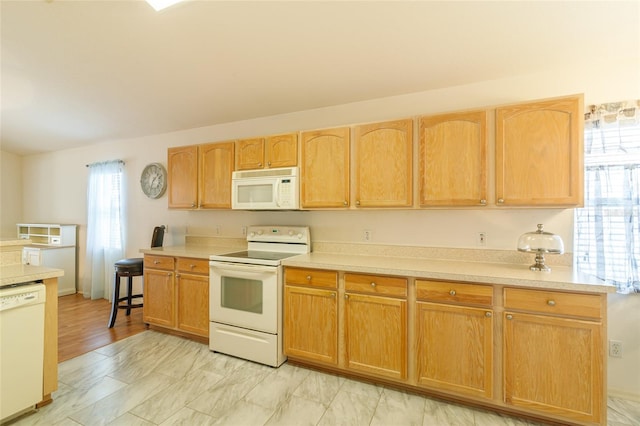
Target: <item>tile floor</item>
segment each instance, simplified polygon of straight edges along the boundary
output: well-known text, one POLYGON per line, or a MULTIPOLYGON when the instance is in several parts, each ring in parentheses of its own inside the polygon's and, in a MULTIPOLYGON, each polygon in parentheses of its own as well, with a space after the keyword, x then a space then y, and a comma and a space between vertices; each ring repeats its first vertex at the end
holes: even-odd
MULTIPOLYGON (((17 420, 13 425, 235 425, 438 425, 536 425, 530 422, 451 404, 285 364, 277 369, 210 352, 206 345, 152 331, 147 331, 59 364, 59 389, 54 395, 54 403, 17 420)), ((630 401, 609 399, 609 425, 640 425, 640 403, 630 401)))

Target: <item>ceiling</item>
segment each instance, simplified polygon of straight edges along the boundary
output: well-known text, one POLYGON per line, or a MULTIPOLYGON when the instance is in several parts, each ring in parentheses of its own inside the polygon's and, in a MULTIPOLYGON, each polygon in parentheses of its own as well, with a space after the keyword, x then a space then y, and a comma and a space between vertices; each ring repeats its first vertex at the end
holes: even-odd
POLYGON ((116 139, 164 133, 174 131, 532 73, 551 68, 617 59, 640 52, 640 2, 636 1, 504 1, 500 2, 422 1, 349 2, 345 1, 190 1, 157 13, 143 1, 2 0, 0 4, 1 68, 1 150, 23 155, 58 150, 116 139))

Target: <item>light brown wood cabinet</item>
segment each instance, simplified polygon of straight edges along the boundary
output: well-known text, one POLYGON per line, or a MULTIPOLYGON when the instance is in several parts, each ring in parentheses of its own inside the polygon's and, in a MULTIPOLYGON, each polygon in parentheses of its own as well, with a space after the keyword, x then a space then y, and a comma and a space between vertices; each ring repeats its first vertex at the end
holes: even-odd
POLYGON ((208 338, 209 316, 209 289, 208 260, 166 256, 144 255, 144 277, 145 281, 143 313, 143 322, 208 338))
POLYGON ((168 148, 168 180, 169 208, 180 209, 231 209, 231 180, 234 164, 234 142, 218 142, 214 143, 172 148, 168 148))
POLYGON ((355 126, 355 203, 357 207, 408 207, 413 205, 413 119, 408 119, 355 126))
POLYGON ((236 141, 236 170, 247 170, 267 168, 272 168, 296 166, 298 162, 298 141, 296 133, 286 134, 240 140, 236 141))
POLYGON ((301 133, 301 204, 303 208, 347 208, 350 204, 350 129, 344 126, 343 128, 329 129, 301 133))
POLYGON ((293 268, 286 268, 285 273, 284 306, 284 352, 286 356, 298 357, 329 365, 337 365, 338 359, 338 334, 337 273, 332 271, 312 270, 293 268))
POLYGON ((493 395, 493 375, 494 371, 493 358, 493 286, 466 284, 454 282, 441 282, 416 280, 417 299, 415 317, 415 339, 417 374, 417 385, 437 390, 442 389, 476 397, 491 399, 493 395))
POLYGON ((606 385, 603 381, 604 331, 602 320, 606 307, 606 299, 598 295, 576 294, 552 291, 504 288, 504 400, 506 404, 564 417, 576 421, 606 424, 606 385))
POLYGON ((344 335, 345 361, 347 369, 402 380, 407 378, 407 280, 403 278, 358 274, 345 274, 344 335))
POLYGON ((419 182, 420 206, 483 206, 487 204, 487 111, 478 111, 455 113, 432 116, 419 117, 419 182))
POLYGON ((557 99, 532 102, 496 108, 496 204, 506 206, 583 206, 583 97, 581 95, 557 99))

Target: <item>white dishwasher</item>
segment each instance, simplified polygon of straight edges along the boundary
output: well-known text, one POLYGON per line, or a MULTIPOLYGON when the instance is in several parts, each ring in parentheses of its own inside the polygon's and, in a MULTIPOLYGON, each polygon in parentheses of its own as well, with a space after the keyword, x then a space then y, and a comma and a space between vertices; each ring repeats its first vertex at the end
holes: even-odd
POLYGON ((7 419, 30 408, 42 400, 43 384, 44 322, 44 304, 46 297, 45 285, 33 282, 15 286, 0 288, 0 345, 1 349, 0 360, 0 421, 7 419))

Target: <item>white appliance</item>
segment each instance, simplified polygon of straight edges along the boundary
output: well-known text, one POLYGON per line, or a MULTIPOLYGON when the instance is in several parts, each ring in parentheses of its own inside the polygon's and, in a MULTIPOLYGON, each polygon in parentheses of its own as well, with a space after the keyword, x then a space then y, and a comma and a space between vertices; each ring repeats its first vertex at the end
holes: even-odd
POLYGON ((0 346, 2 350, 0 357, 0 422, 26 411, 42 400, 43 382, 44 334, 44 305, 46 298, 45 285, 36 283, 27 283, 23 285, 0 288, 0 346))
POLYGON ((242 171, 233 171, 232 176, 232 209, 257 210, 299 210, 299 183, 297 167, 280 168, 242 171))
POLYGON ((283 290, 283 269, 280 260, 296 255, 310 252, 311 246, 309 227, 277 226, 250 226, 247 234, 248 250, 244 251, 210 256, 210 331, 209 346, 211 350, 276 367, 282 364, 286 359, 283 353, 282 312, 283 290))

